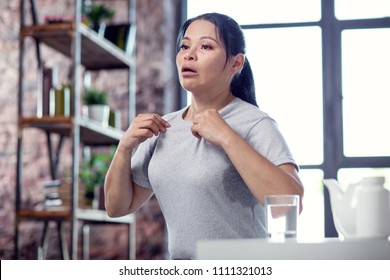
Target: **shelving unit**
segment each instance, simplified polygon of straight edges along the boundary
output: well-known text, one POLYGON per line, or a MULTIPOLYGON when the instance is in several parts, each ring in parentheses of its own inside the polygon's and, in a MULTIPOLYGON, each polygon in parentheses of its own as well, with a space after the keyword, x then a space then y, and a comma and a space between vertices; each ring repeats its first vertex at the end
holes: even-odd
POLYGON ((21 0, 21 25, 19 46, 20 50, 19 63, 18 120, 16 197, 15 202, 15 258, 20 259, 20 230, 19 226, 22 221, 44 221, 44 228, 41 246, 45 252, 47 244, 47 233, 49 222, 57 222, 61 251, 64 259, 77 259, 79 224, 102 223, 120 223, 129 225, 129 258, 135 258, 135 217, 131 215, 118 219, 112 219, 105 215, 99 210, 90 209, 86 211, 79 208, 79 185, 80 151, 83 146, 110 146, 118 143, 124 132, 111 127, 105 127, 80 115, 81 98, 81 66, 87 71, 122 69, 128 72, 129 105, 128 112, 128 122, 135 116, 135 30, 136 26, 135 17, 135 0, 127 0, 129 13, 130 33, 129 38, 130 52, 125 52, 81 23, 81 0, 74 0, 75 9, 74 22, 38 24, 34 0, 21 0), (23 131, 27 129, 38 129, 46 133, 49 154, 51 177, 56 180, 60 152, 64 138, 72 139, 71 191, 71 204, 69 208, 53 210, 41 209, 23 209, 21 200, 23 188, 28 186, 22 186, 23 166, 23 131), (24 71, 25 41, 27 37, 34 38, 37 50, 38 72, 42 67, 42 61, 40 49, 41 44, 46 45, 69 58, 72 62, 72 74, 71 83, 74 94, 73 104, 75 112, 70 116, 39 116, 35 117, 25 116, 23 111, 24 91, 24 71), (68 254, 63 222, 69 222, 71 227, 70 236, 70 254, 68 254), (26 25, 26 2, 30 4, 32 24, 26 25), (53 135, 59 136, 58 146, 54 147, 51 139, 53 135))

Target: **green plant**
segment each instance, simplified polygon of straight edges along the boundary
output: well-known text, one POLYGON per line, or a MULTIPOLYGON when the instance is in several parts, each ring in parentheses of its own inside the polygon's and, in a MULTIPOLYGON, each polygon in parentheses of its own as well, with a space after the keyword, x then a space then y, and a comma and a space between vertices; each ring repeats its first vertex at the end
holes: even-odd
POLYGON ((103 5, 94 4, 92 5, 86 9, 85 13, 88 21, 89 22, 94 26, 98 26, 103 20, 110 19, 114 16, 115 12, 115 11, 112 10, 103 5))
POLYGON ((84 161, 81 166, 80 177, 85 186, 85 197, 93 199, 95 187, 104 186, 105 177, 114 154, 115 150, 116 149, 112 149, 112 150, 106 153, 96 153, 91 156, 89 160, 84 161))
POLYGON ((94 88, 89 88, 84 90, 83 99, 84 105, 95 105, 99 104, 104 105, 108 105, 108 99, 107 94, 105 91, 94 88))

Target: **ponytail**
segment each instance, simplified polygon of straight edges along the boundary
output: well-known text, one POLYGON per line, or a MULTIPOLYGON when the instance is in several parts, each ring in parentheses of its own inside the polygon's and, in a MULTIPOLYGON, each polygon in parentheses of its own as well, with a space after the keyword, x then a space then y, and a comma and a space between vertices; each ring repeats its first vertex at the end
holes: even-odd
POLYGON ((231 87, 230 88, 233 95, 253 105, 258 107, 256 100, 255 94, 255 90, 253 74, 251 68, 249 61, 245 58, 245 62, 241 72, 236 74, 231 83, 231 87))

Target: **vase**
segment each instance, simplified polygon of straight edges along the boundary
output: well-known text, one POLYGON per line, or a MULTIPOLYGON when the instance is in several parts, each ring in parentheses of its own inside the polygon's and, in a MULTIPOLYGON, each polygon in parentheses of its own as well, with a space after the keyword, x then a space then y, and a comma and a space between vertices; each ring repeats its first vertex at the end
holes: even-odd
POLYGON ((83 111, 84 109, 84 115, 90 119, 95 121, 99 123, 103 126, 108 126, 109 116, 110 112, 110 108, 109 105, 106 105, 97 104, 93 105, 88 105, 84 106, 83 111))

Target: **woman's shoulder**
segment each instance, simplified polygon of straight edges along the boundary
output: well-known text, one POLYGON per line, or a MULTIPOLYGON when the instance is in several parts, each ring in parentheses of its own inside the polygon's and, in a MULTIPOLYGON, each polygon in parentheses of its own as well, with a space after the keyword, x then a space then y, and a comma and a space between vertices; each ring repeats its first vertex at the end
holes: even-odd
POLYGON ((239 117, 240 118, 257 120, 257 121, 270 118, 268 114, 260 109, 260 108, 247 102, 242 100, 239 98, 235 98, 235 100, 227 107, 226 108, 225 112, 222 112, 227 116, 231 116, 235 118, 239 117))

